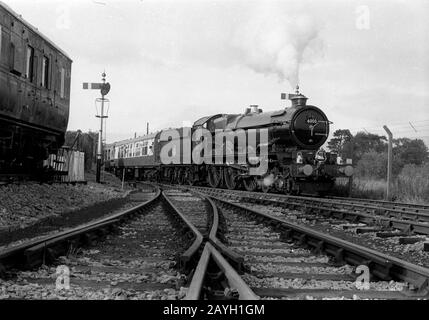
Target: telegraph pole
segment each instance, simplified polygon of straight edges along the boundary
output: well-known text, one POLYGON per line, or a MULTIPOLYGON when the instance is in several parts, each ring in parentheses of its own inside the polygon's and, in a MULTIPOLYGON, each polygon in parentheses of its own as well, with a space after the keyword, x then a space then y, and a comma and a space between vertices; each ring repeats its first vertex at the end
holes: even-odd
MULTIPOLYGON (((102 164, 103 150, 102 140, 103 128, 103 124, 104 118, 107 118, 108 116, 104 114, 104 103, 109 100, 105 98, 105 94, 106 96, 110 90, 110 84, 106 82, 106 75, 104 71, 102 74, 102 83, 90 83, 90 89, 100 89, 101 93, 101 99, 99 98, 96 99, 96 103, 101 101, 101 107, 100 114, 95 116, 100 119, 100 128, 98 138, 97 154, 96 173, 96 183, 100 183, 101 168, 102 164)), ((89 83, 83 83, 83 89, 89 89, 89 83)))
POLYGON ((392 163, 393 159, 392 152, 392 143, 393 135, 392 133, 386 125, 382 126, 387 133, 388 135, 388 159, 387 178, 387 185, 386 196, 386 200, 390 201, 391 197, 391 189, 392 169, 392 163))

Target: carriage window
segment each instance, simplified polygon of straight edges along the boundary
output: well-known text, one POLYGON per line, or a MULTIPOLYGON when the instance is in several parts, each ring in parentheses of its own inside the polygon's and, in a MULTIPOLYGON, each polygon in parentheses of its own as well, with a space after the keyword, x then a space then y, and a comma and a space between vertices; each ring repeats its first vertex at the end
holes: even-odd
POLYGON ((34 72, 34 48, 33 48, 30 46, 28 46, 27 49, 26 69, 26 74, 27 80, 28 78, 30 82, 33 82, 34 72))
POLYGON ((147 140, 143 142, 142 153, 142 155, 147 155, 148 151, 148 142, 147 140))
POLYGON ((10 43, 9 54, 9 64, 11 72, 12 72, 13 68, 14 68, 15 52, 15 45, 12 43, 10 43))
POLYGON ((141 144, 143 143, 139 142, 137 143, 136 144, 136 149, 135 156, 141 156, 141 144))
POLYGON ((65 97, 65 69, 63 68, 61 68, 61 72, 60 87, 60 97, 63 98, 65 97))
POLYGON ((42 61, 42 81, 41 85, 46 88, 48 88, 49 80, 49 58, 45 56, 43 56, 42 61))
POLYGON ((0 62, 6 66, 8 65, 9 61, 9 51, 8 53, 9 48, 10 38, 6 33, 4 29, 0 26, 0 62))

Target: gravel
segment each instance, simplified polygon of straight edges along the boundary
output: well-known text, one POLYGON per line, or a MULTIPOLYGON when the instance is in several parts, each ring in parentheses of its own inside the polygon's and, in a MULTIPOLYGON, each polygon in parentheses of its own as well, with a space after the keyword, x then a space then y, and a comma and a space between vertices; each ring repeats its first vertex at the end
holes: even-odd
MULTIPOLYGON (((330 258, 326 255, 316 255, 296 244, 281 242, 279 234, 263 224, 252 221, 246 215, 238 214, 230 208, 222 206, 222 213, 225 217, 228 231, 225 235, 230 248, 244 255, 245 263, 250 270, 242 276, 244 280, 250 287, 272 290, 278 289, 293 290, 282 293, 282 299, 346 299, 343 292, 348 292, 347 298, 348 300, 354 291, 358 291, 358 294, 353 294, 352 299, 361 299, 361 295, 358 290, 355 281, 356 276, 354 267, 350 265, 337 266, 332 264, 330 258), (316 296, 311 295, 312 290, 328 290, 329 294, 320 293, 316 296), (301 290, 307 290, 308 294, 301 290)), ((370 282, 370 289, 375 295, 371 298, 383 297, 383 291, 402 291, 406 285, 404 282, 387 281, 370 282)), ((252 204, 252 208, 260 209, 270 214, 278 216, 291 218, 295 221, 300 220, 314 225, 314 221, 308 221, 305 214, 298 211, 284 212, 284 209, 261 206, 256 206, 252 204)), ((271 291, 277 296, 280 291, 271 291)), ((271 299, 264 296, 263 299, 271 299)))
POLYGON ((357 234, 356 227, 362 227, 367 225, 361 223, 353 226, 348 223, 341 223, 335 224, 326 222, 324 217, 315 215, 315 219, 310 220, 305 218, 300 218, 300 214, 297 210, 281 209, 274 207, 263 205, 258 205, 247 203, 242 203, 244 206, 264 212, 273 216, 279 217, 291 222, 300 224, 314 229, 323 233, 326 233, 359 245, 365 246, 384 253, 424 267, 429 268, 429 252, 423 251, 424 242, 429 241, 429 238, 423 235, 419 236, 413 235, 413 237, 420 237, 421 241, 411 244, 399 244, 399 240, 400 236, 385 238, 376 237, 376 232, 372 232, 357 234), (346 224, 349 228, 343 229, 346 224))
MULTIPOLYGON (((271 272, 282 273, 280 272, 289 273, 307 273, 330 274, 334 273, 341 274, 350 274, 354 273, 354 269, 351 265, 347 265, 339 267, 333 267, 329 266, 325 267, 312 267, 292 266, 277 264, 272 264, 273 260, 268 260, 265 262, 261 261, 261 263, 252 263, 251 268, 252 271, 256 271, 260 272, 262 271, 267 272, 271 272)), ((286 261, 276 261, 279 262, 288 262, 286 261)))
POLYGON ((70 271, 70 288, 60 290, 56 289, 56 266, 48 267, 44 266, 35 271, 18 271, 14 274, 12 279, 0 280, 0 299, 49 299, 122 300, 126 299, 137 300, 175 300, 184 298, 188 290, 184 287, 186 276, 175 269, 176 263, 176 258, 175 254, 184 249, 181 238, 165 213, 162 205, 158 204, 149 211, 127 224, 119 228, 119 234, 108 235, 105 240, 92 247, 78 250, 67 257, 60 257, 58 264, 67 266, 70 271))
POLYGON ((203 234, 207 232, 208 214, 208 203, 202 198, 194 196, 192 193, 173 189, 168 189, 164 191, 164 192, 181 213, 186 216, 193 225, 203 234))
POLYGON ((87 185, 77 184, 78 185, 60 184, 41 184, 29 182, 29 183, 15 185, 15 184, 0 186, 0 231, 10 231, 27 227, 42 219, 59 216, 67 212, 73 211, 90 206, 94 204, 110 200, 124 197, 125 193, 114 188, 89 182, 87 185))
MULTIPOLYGON (((341 290, 355 290, 356 286, 354 282, 350 281, 316 280, 313 279, 309 280, 300 278, 290 279, 286 279, 277 277, 263 278, 262 279, 246 273, 242 278, 252 287, 263 287, 278 288, 309 289, 318 289, 341 290)), ((404 287, 404 283, 401 283, 393 281, 381 281, 377 282, 371 282, 370 285, 371 289, 378 291, 401 291, 404 287)))

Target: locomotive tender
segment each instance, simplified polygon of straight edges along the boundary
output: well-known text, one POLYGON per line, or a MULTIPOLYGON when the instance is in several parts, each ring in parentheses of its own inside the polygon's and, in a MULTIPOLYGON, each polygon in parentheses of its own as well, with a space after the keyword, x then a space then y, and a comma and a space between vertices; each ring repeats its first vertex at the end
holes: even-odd
POLYGON ((43 160, 47 159, 49 154, 55 153, 63 145, 69 117, 70 83, 72 61, 65 53, 30 24, 6 5, 0 2, 0 172, 11 172, 17 169, 32 169, 41 168, 43 160))
MULTIPOLYGON (((212 187, 223 187, 234 189, 244 186, 246 190, 253 191, 260 189, 265 192, 278 191, 289 194, 310 193, 326 193, 332 188, 337 177, 350 178, 353 174, 351 159, 347 159, 345 164, 337 154, 323 151, 320 147, 326 142, 329 134, 329 121, 323 111, 317 107, 306 103, 307 98, 298 92, 298 86, 296 93, 287 96, 292 103, 291 107, 272 112, 263 112, 256 105, 246 109, 243 114, 218 114, 201 118, 195 122, 191 128, 178 128, 180 142, 185 141, 185 136, 201 128, 209 131, 213 136, 212 148, 216 148, 214 135, 219 132, 232 132, 241 130, 248 134, 252 129, 259 133, 266 129, 268 133, 267 150, 267 171, 260 175, 250 174, 250 161, 246 164, 228 161, 224 156, 222 161, 213 161, 200 163, 183 161, 176 163, 165 163, 161 158, 161 149, 172 140, 162 139, 163 131, 106 145, 104 150, 105 168, 119 176, 131 179, 166 181, 174 183, 185 184, 207 183, 212 187)), ((196 147, 197 141, 192 141, 192 151, 196 147)), ((261 150, 256 150, 260 160, 262 156, 261 150)), ((179 148, 179 153, 187 148, 179 148)), ((233 149, 239 153, 235 144, 233 149)), ((184 155, 180 154, 180 159, 184 159, 184 155)))

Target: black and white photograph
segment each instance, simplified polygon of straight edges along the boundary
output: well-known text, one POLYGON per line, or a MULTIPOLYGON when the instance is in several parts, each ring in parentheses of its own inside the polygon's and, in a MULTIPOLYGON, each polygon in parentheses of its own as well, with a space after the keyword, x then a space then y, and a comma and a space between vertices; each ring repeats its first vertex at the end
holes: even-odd
POLYGON ((344 300, 399 301, 429 300, 429 2, 424 0, 251 0, 0 0, 0 301, 22 300, 120 300, 159 301, 155 311, 162 319, 243 316, 255 319, 279 311, 298 300, 345 304, 344 300))

